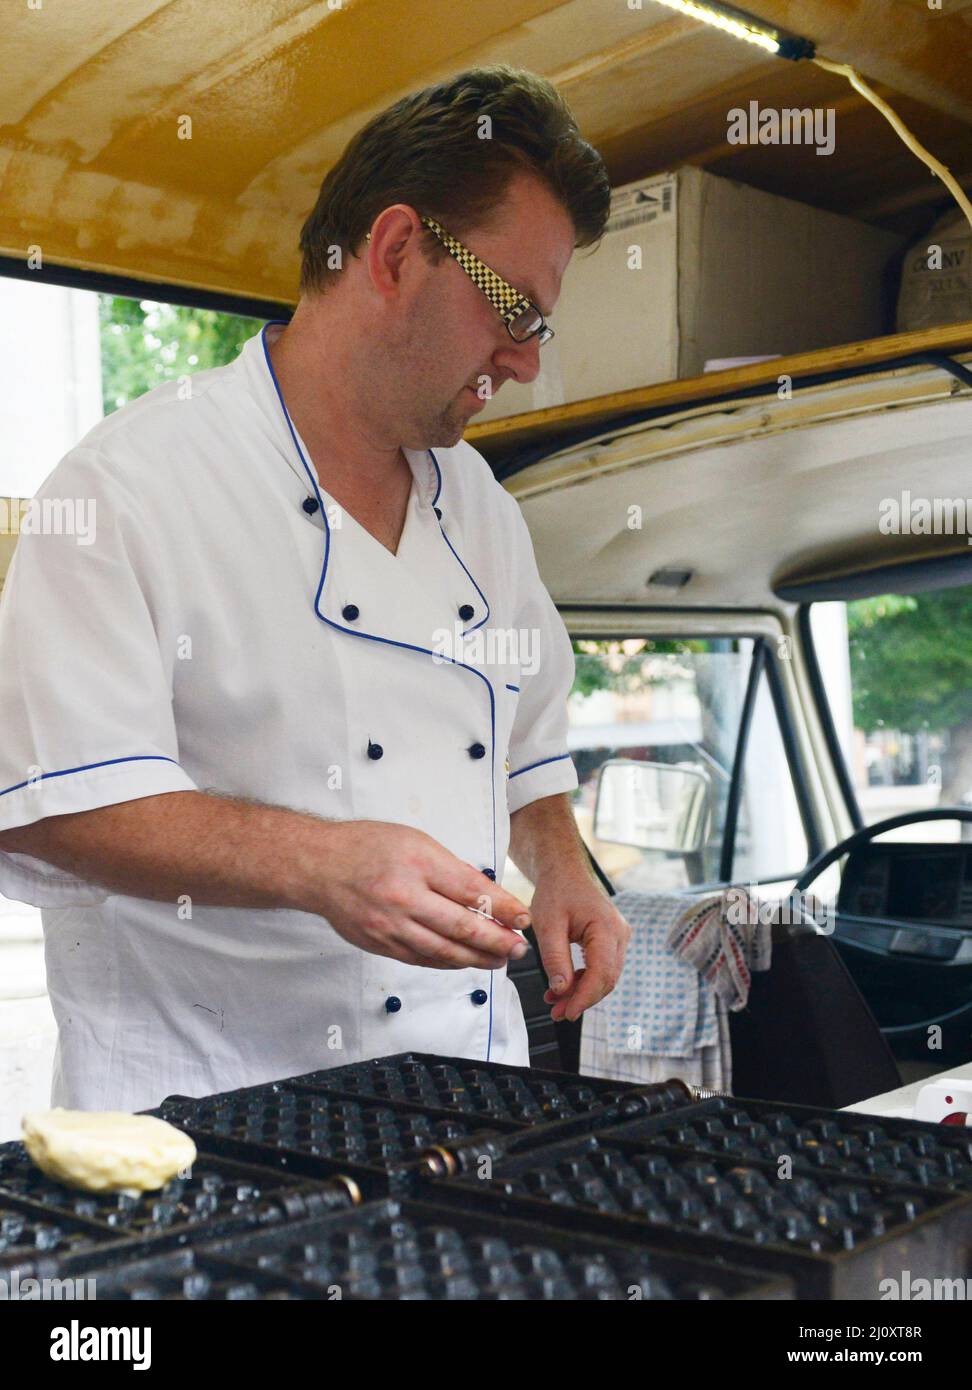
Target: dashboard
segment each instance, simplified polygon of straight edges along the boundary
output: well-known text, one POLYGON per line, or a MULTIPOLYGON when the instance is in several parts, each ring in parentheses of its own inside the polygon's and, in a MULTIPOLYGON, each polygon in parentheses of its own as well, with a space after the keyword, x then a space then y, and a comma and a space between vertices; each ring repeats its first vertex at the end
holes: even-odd
POLYGON ((892 843, 868 845, 848 855, 837 904, 836 943, 894 958, 904 957, 966 969, 972 964, 972 844, 892 843))
POLYGON ((870 843, 848 854, 838 897, 834 944, 899 1059, 929 1061, 930 1049, 935 1047, 935 1060, 947 1065, 967 1062, 972 1031, 972 843, 896 842, 870 843))
POLYGON ((955 929, 972 929, 972 844, 947 845, 891 843, 870 845, 849 855, 841 886, 837 911, 855 916, 931 923, 955 929))

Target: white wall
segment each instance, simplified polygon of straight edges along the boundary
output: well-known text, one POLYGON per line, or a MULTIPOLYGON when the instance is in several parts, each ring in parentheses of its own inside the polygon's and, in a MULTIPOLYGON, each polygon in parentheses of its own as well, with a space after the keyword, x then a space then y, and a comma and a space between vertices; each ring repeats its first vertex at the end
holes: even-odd
POLYGON ((42 284, 34 281, 0 278, 0 496, 32 496, 59 460, 102 416, 101 375, 97 294, 42 284))
MULTIPOLYGON (((102 417, 98 297, 92 293, 41 284, 35 281, 0 278, 0 497, 31 497, 66 452, 102 417)), ((27 1110, 48 1107, 56 1030, 46 989, 40 916, 38 909, 0 897, 0 1141, 19 1136, 21 1115, 27 1110)))

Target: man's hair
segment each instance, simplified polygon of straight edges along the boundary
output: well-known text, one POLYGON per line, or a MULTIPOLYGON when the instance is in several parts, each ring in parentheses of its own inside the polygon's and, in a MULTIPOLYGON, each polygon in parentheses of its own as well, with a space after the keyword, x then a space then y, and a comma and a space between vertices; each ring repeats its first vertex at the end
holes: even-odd
MULTIPOLYGON (((358 131, 324 179, 315 205, 301 230, 301 293, 321 292, 339 273, 327 263, 333 247, 340 247, 340 266, 356 250, 382 210, 400 201, 433 218, 459 238, 467 229, 490 224, 515 173, 526 172, 544 183, 566 209, 574 226, 576 247, 591 247, 602 235, 610 207, 610 182, 601 156, 582 136, 562 96, 540 76, 502 64, 467 71, 398 100, 358 131)), ((422 249, 434 263, 448 254, 426 228, 422 249)))

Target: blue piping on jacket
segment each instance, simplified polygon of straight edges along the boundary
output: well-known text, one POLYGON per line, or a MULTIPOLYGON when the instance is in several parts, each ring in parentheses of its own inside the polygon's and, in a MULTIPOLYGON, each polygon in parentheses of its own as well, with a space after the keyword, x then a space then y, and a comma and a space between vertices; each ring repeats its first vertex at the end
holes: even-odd
POLYGON ((509 774, 509 780, 541 766, 554 762, 570 758, 570 753, 565 754, 543 759, 509 774))
POLYGON ((48 773, 43 773, 36 778, 26 780, 18 784, 13 785, 0 791, 0 795, 6 795, 41 781, 73 774, 101 767, 134 761, 153 760, 168 761, 177 766, 181 766, 176 759, 163 755, 130 755, 132 756, 110 759, 95 763, 48 773))
MULTIPOLYGON (((451 544, 439 520, 440 534, 453 555, 479 594, 486 606, 486 612, 481 621, 464 630, 463 636, 467 636, 488 621, 491 609, 487 598, 451 544)), ((432 450, 430 448, 429 453, 432 458, 439 479, 436 495, 437 497, 441 488, 441 472, 432 450)))

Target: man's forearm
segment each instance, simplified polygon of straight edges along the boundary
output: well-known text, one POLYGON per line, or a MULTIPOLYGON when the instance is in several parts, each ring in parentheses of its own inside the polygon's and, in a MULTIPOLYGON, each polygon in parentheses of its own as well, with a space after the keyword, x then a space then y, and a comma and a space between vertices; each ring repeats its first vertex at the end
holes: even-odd
POLYGON ((568 793, 560 793, 534 801, 512 813, 510 821, 510 858, 535 886, 546 875, 556 873, 566 878, 578 876, 596 881, 585 846, 578 831, 568 793))
POLYGON ((308 868, 325 853, 329 823, 309 814, 205 792, 185 791, 146 797, 88 811, 52 817, 0 833, 0 850, 27 854, 112 891, 160 901, 174 901, 185 895, 201 905, 275 908, 301 907, 301 888, 311 876, 308 868))

